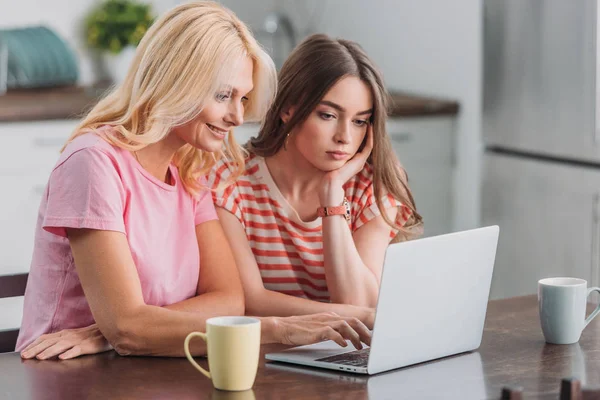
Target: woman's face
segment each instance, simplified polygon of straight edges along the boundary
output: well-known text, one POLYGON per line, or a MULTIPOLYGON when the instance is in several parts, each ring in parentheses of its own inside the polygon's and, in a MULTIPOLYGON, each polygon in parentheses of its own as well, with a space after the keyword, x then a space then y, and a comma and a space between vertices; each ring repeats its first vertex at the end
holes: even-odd
POLYGON ((197 117, 185 124, 174 128, 173 132, 184 142, 206 152, 216 152, 222 149, 224 140, 231 129, 243 123, 244 107, 246 96, 253 88, 253 63, 250 57, 246 57, 240 63, 237 73, 233 74, 230 87, 223 87, 210 99, 197 117))
MULTIPOLYGON (((341 79, 330 89, 304 122, 294 129, 290 136, 287 147, 293 145, 300 154, 311 164, 316 168, 323 171, 332 171, 340 168, 355 155, 362 143, 367 132, 367 126, 373 111, 373 103, 371 91, 368 85, 358 78, 353 76, 348 76, 341 79)), ((294 107, 282 117, 285 123, 291 117, 294 107)))

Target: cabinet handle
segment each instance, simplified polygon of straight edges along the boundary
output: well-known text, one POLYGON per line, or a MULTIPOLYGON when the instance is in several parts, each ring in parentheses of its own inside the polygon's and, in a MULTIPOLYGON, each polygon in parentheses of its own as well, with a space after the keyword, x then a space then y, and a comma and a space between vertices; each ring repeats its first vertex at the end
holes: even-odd
POLYGON ((62 147, 66 142, 66 140, 62 138, 58 138, 38 137, 33 139, 33 146, 36 147, 62 147))
POLYGON ((402 132, 398 133, 394 133, 390 134, 392 142, 393 141, 399 143, 403 143, 407 142, 412 141, 413 138, 411 133, 407 132, 402 132))
POLYGON ((599 284, 600 272, 600 193, 594 194, 593 203, 592 218, 593 224, 592 228, 591 275, 591 282, 590 286, 596 286, 599 284))

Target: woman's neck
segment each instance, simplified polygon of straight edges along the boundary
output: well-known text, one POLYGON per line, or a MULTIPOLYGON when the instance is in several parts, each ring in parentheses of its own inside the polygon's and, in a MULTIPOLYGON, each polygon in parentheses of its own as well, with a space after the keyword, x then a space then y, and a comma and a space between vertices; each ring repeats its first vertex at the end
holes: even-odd
POLYGON ((270 173, 281 194, 290 202, 303 199, 312 198, 319 190, 324 173, 316 168, 311 164, 296 150, 290 146, 287 150, 281 149, 274 156, 268 157, 265 160, 270 173))
POLYGON ((140 165, 153 176, 160 180, 170 184, 169 167, 177 150, 182 147, 184 143, 177 137, 170 133, 167 137, 158 142, 149 145, 138 151, 132 152, 140 165))

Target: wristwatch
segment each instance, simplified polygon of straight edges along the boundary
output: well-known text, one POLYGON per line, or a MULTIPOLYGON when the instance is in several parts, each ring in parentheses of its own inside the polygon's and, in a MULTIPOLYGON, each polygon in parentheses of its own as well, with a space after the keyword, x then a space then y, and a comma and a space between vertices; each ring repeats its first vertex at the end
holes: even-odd
POLYGON ((317 212, 318 216, 323 217, 334 215, 344 215, 347 222, 350 223, 351 221, 351 215, 350 204, 346 198, 345 198, 340 206, 324 207, 318 207, 317 212))

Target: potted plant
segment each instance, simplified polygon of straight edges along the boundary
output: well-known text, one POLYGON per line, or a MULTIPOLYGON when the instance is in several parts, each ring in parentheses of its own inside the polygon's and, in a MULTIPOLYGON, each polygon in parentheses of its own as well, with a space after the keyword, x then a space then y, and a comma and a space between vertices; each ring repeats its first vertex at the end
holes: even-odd
POLYGON ((132 0, 105 0, 90 12, 85 22, 85 35, 88 46, 101 52, 105 67, 112 80, 116 83, 123 82, 135 51, 136 47, 154 20, 150 5, 132 0))

